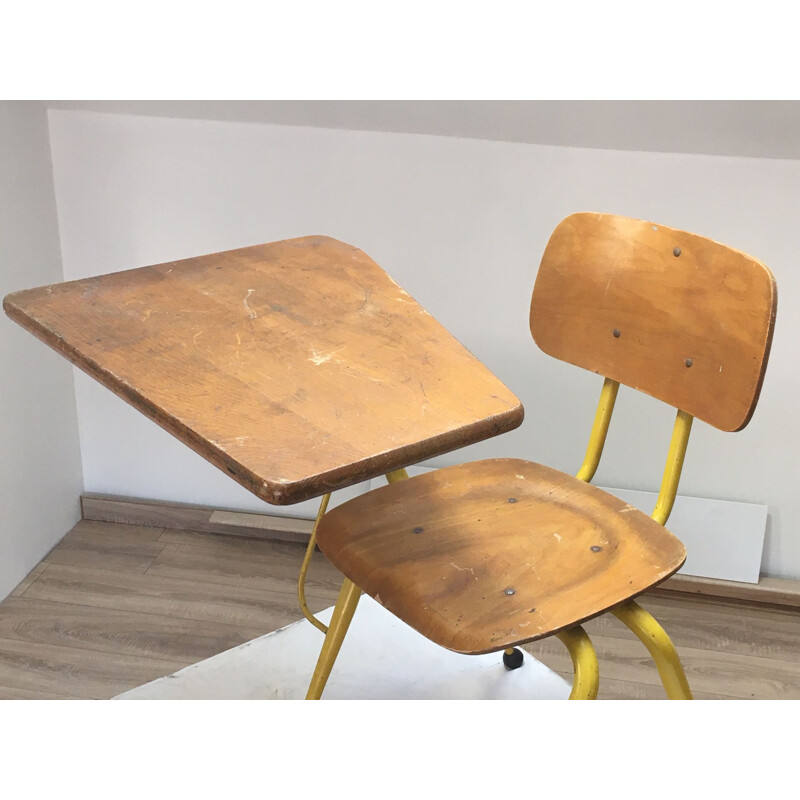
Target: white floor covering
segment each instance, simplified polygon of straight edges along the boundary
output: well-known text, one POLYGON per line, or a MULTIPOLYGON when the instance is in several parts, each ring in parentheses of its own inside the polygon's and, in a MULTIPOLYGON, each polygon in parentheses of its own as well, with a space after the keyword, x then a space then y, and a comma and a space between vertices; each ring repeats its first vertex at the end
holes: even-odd
MULTIPOLYGON (((527 654, 521 668, 511 671, 504 669, 501 653, 479 656, 466 656, 450 652, 430 642, 396 618, 367 596, 363 596, 324 693, 323 699, 567 699, 571 688, 563 678, 527 654)), ((116 699, 304 699, 324 636, 305 619, 120 695, 116 699)), ((318 615, 327 624, 332 612, 331 607, 318 615)))

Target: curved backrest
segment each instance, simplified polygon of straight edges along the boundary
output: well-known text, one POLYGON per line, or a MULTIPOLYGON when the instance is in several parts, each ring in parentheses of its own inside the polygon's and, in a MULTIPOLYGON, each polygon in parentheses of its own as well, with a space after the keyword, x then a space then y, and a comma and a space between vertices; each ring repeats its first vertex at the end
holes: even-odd
POLYGON ((555 229, 545 249, 532 296, 530 322, 533 339, 545 353, 640 390, 725 431, 740 430, 749 422, 758 399, 769 353, 775 319, 777 292, 773 275, 763 263, 743 253, 703 237, 648 222, 598 213, 577 213, 566 218, 555 229))

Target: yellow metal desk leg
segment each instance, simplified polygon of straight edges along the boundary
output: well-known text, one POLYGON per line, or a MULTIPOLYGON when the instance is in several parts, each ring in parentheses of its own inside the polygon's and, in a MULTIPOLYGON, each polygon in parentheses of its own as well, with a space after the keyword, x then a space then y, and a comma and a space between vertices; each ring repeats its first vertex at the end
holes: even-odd
POLYGON ((693 698, 686 676, 677 653, 673 644, 664 630, 652 615, 633 601, 628 601, 610 611, 632 630, 645 645, 656 663, 661 679, 669 699, 680 700, 689 700, 693 698))
MULTIPOLYGON (((306 699, 311 700, 320 699, 356 609, 362 591, 351 581, 345 578, 334 609, 330 624, 327 629, 325 638, 307 694, 306 699)), ((405 468, 387 473, 386 477, 389 484, 408 478, 405 468)), ((317 519, 317 525, 324 513, 328 502, 324 502, 317 519)))
POLYGON ((597 697, 599 685, 599 667, 596 654, 590 639, 581 626, 576 626, 570 629, 555 634, 567 648, 571 657, 574 671, 573 686, 569 700, 593 700, 597 697))
POLYGON ((331 496, 329 492, 322 499, 315 522, 313 526, 310 538, 302 564, 298 580, 298 598, 301 610, 308 621, 324 634, 327 633, 328 627, 314 616, 307 605, 305 593, 305 582, 310 563, 312 559, 316 544, 316 535, 319 524, 327 509, 331 496))
POLYGON ((308 691, 306 699, 320 699, 325 686, 357 606, 362 591, 353 583, 349 579, 345 579, 337 600, 334 610, 308 691))
POLYGON ((407 470, 403 469, 392 471, 386 474, 386 478, 388 483, 394 483, 408 478, 407 470))

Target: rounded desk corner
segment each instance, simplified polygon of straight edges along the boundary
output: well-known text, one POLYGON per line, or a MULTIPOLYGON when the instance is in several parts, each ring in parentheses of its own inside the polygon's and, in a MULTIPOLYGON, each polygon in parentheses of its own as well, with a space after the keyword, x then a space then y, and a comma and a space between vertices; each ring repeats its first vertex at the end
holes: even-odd
POLYGON ((524 421, 525 411, 521 402, 517 399, 517 405, 497 416, 495 419, 499 425, 498 433, 507 433, 520 427, 524 421))
POLYGON ((13 318, 13 313, 18 312, 18 307, 14 301, 24 290, 8 293, 3 299, 2 303, 4 312, 9 316, 13 318))
POLYGON ((359 249, 348 243, 327 234, 321 233, 316 234, 311 234, 296 238, 291 241, 300 246, 304 246, 317 247, 325 245, 342 246, 350 247, 354 249, 359 249))
POLYGON ((258 496, 263 500, 269 504, 279 506, 290 505, 298 501, 292 500, 292 490, 289 484, 273 482, 264 482, 261 487, 258 496))
POLYGON ((309 480, 277 480, 261 480, 254 494, 266 503, 275 506, 284 507, 298 504, 322 495, 324 490, 309 493, 309 480))

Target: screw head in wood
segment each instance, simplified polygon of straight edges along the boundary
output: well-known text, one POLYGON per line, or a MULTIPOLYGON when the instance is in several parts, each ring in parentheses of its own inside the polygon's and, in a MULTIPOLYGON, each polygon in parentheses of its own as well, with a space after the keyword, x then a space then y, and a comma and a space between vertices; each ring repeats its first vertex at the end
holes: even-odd
POLYGON ((619 338, 621 334, 619 329, 615 329, 617 328, 613 329, 612 333, 615 338, 619 338))
POLYGON ((684 363, 687 368, 691 367, 693 364, 693 359, 691 358, 687 358, 684 363))
POLYGON ((673 255, 678 258, 681 254, 681 250, 679 247, 675 247, 673 251, 673 255))

